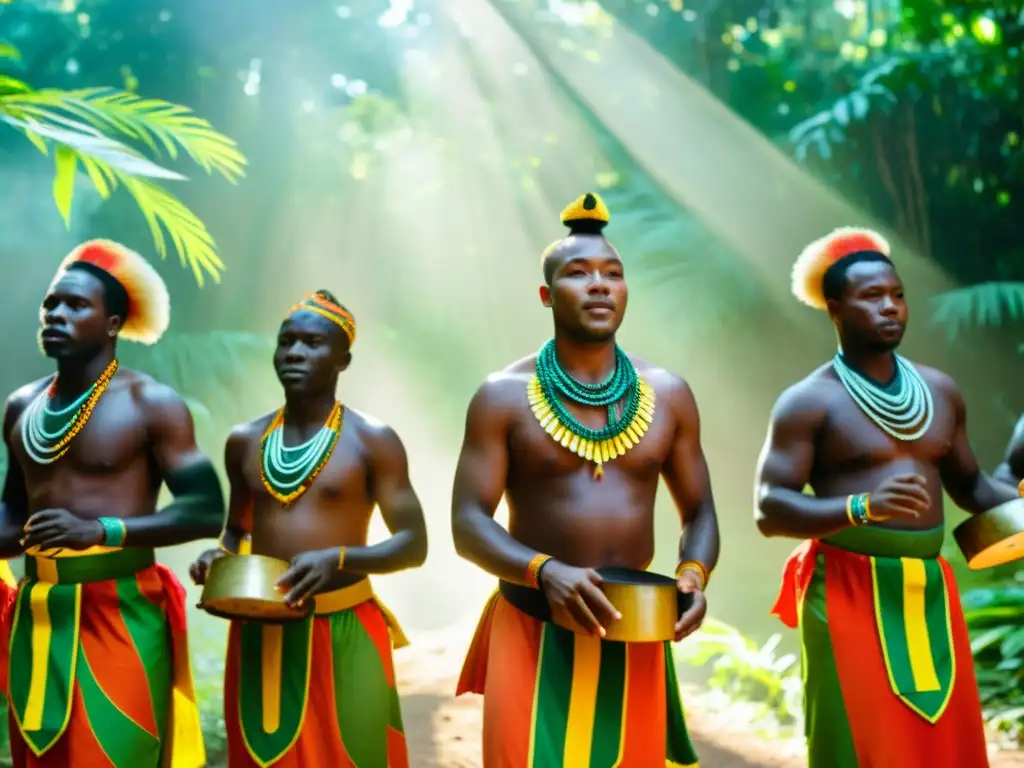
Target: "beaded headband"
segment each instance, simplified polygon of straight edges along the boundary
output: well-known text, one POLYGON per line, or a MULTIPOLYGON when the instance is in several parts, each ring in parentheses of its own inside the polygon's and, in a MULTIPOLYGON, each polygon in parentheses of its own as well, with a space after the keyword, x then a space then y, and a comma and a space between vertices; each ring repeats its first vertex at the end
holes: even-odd
POLYGON ((350 347, 354 342, 356 337, 356 323, 351 313, 343 307, 325 297, 324 292, 317 291, 308 295, 300 302, 292 306, 288 312, 289 316, 299 311, 311 311, 327 319, 340 327, 348 339, 350 347))

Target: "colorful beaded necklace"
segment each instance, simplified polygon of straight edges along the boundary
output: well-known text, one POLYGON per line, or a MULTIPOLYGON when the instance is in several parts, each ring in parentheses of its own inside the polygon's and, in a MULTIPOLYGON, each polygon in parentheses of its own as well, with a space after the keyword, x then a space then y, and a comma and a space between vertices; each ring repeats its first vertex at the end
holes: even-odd
POLYGON ((558 363, 553 338, 538 353, 535 373, 527 385, 529 403, 541 427, 559 444, 581 457, 596 464, 593 475, 596 480, 604 475, 603 465, 632 449, 642 438, 653 420, 655 408, 655 392, 640 376, 624 351, 615 345, 616 367, 611 376, 604 382, 593 384, 579 382, 564 371, 558 363), (606 426, 595 431, 580 423, 562 403, 563 398, 582 406, 605 407, 609 416, 606 426), (616 413, 619 402, 623 403, 621 414, 616 413))
POLYGON ((342 405, 337 400, 324 425, 312 438, 297 446, 285 446, 283 442, 284 408, 279 409, 261 439, 261 480, 272 497, 285 506, 291 505, 309 489, 320 472, 329 460, 340 436, 344 421, 342 405))
POLYGON ((58 379, 56 375, 50 385, 36 396, 27 407, 23 415, 21 425, 21 436, 27 454, 36 464, 50 464, 62 457, 68 451, 70 442, 84 428, 96 405, 118 369, 118 360, 111 361, 95 383, 73 402, 61 409, 52 409, 50 404, 56 395, 58 379))

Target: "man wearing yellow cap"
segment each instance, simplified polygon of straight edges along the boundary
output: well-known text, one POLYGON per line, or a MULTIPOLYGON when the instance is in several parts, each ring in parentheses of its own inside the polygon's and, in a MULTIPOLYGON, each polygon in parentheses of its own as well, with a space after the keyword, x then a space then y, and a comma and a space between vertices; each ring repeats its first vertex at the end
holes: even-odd
POLYGON ((982 717, 969 640, 952 571, 939 555, 944 533, 943 490, 963 509, 976 514, 1016 497, 1013 488, 993 481, 980 471, 966 435, 966 405, 953 380, 943 373, 911 362, 896 353, 907 323, 907 302, 886 241, 874 231, 842 228, 808 246, 793 267, 793 292, 805 304, 827 312, 837 332, 840 348, 834 359, 785 392, 776 403, 757 474, 757 525, 763 534, 804 540, 787 562, 780 594, 773 611, 787 626, 800 628, 804 666, 806 727, 810 768, 933 768, 941 766, 982 768, 988 764, 982 717))
POLYGON ((202 584, 213 560, 226 554, 262 554, 292 563, 280 581, 288 603, 296 607, 313 600, 314 617, 281 626, 251 622, 231 622, 225 680, 225 714, 230 768, 273 765, 277 768, 401 768, 409 766, 391 651, 408 643, 396 620, 375 596, 367 576, 420 566, 426 557, 427 543, 424 515, 410 482, 404 445, 392 429, 336 400, 337 376, 349 366, 356 328, 354 317, 327 291, 318 291, 293 307, 280 327, 274 364, 286 398, 282 409, 236 428, 228 439, 225 461, 230 484, 229 515, 220 550, 209 550, 192 566, 193 579, 202 584), (368 526, 377 505, 392 536, 379 544, 367 546, 368 526))
POLYGON ((191 678, 186 638, 184 589, 169 570, 155 563, 154 549, 217 535, 225 511, 215 470, 195 444, 192 419, 181 397, 147 376, 118 366, 115 347, 119 339, 153 344, 169 324, 169 297, 160 276, 141 256, 111 241, 88 241, 65 259, 42 301, 40 342, 44 353, 56 362, 58 373, 19 389, 6 401, 2 432, 10 457, 0 510, 0 557, 26 555, 25 574, 9 616, 11 662, 4 669, 11 708, 11 749, 15 767, 113 766, 117 768, 201 767, 205 760, 191 678), (158 494, 165 483, 175 500, 157 512, 158 494))
POLYGON ((673 629, 677 641, 698 628, 706 611, 703 591, 719 554, 718 528, 694 395, 681 377, 627 355, 614 340, 626 308, 627 294, 623 260, 602 234, 610 215, 598 195, 586 194, 567 207, 560 216, 570 234, 545 250, 540 298, 554 319, 554 337, 536 353, 487 378, 469 405, 464 441, 454 485, 452 523, 457 552, 499 579, 499 590, 488 603, 465 663, 457 692, 484 695, 483 762, 485 768, 696 766, 697 760, 685 726, 670 641, 624 642, 605 638, 623 616, 600 589, 603 580, 614 577, 639 585, 654 578, 645 572, 654 554, 654 504, 660 477, 666 480, 684 525, 674 583, 688 605, 673 629), (493 519, 503 496, 510 506, 508 530, 493 519))

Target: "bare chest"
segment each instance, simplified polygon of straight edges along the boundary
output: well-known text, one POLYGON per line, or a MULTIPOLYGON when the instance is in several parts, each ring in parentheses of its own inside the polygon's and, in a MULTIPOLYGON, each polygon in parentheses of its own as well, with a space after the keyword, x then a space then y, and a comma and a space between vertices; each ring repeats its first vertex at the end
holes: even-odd
POLYGON ((822 468, 830 470, 859 471, 890 464, 898 460, 911 460, 921 464, 937 464, 950 452, 956 427, 955 414, 950 404, 942 397, 934 397, 931 423, 926 433, 917 440, 905 441, 890 435, 851 399, 844 393, 829 410, 828 427, 821 437, 818 455, 826 459, 820 461, 822 468))
MULTIPOLYGON (((128 391, 107 391, 98 402, 84 425, 68 443, 66 453, 54 463, 38 463, 34 456, 37 452, 26 447, 26 436, 35 428, 43 425, 24 414, 15 423, 10 437, 13 453, 22 469, 29 487, 53 480, 58 476, 99 477, 119 475, 149 460, 148 439, 143 416, 128 391)), ((45 425, 52 434, 55 430, 52 423, 46 421, 45 425)))

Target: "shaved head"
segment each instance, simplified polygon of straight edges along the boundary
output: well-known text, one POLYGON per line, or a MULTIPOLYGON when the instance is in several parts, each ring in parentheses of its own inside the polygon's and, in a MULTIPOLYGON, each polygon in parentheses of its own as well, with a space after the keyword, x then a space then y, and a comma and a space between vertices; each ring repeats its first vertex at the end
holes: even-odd
POLYGON ((577 259, 590 259, 600 257, 610 257, 619 258, 617 250, 601 235, 597 234, 574 234, 554 242, 543 252, 541 262, 545 284, 550 287, 556 273, 563 265, 577 259))

